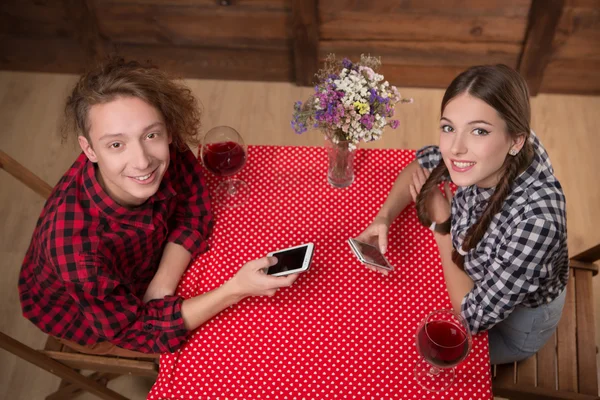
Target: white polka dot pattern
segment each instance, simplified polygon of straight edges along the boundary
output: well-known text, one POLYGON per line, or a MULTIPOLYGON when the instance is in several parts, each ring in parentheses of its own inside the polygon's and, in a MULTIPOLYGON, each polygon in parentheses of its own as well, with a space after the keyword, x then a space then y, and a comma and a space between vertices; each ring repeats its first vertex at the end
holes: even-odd
MULTIPOLYGON (((387 277, 369 270, 356 260, 346 241, 357 235, 369 224, 388 193, 399 170, 414 159, 415 152, 402 150, 359 150, 356 157, 356 181, 347 189, 335 189, 326 182, 326 151, 321 148, 298 147, 250 146, 248 162, 238 176, 251 186, 250 202, 236 209, 215 208, 216 220, 210 251, 194 261, 183 277, 177 293, 188 298, 218 287, 231 277, 247 261, 261 257, 272 251, 307 242, 316 243, 311 269, 300 276, 292 287, 279 290, 274 297, 249 298, 226 310, 194 332, 187 344, 178 353, 161 356, 159 376, 148 398, 159 399, 491 399, 491 391, 487 333, 473 337, 473 347, 466 361, 456 368, 457 376, 451 388, 440 394, 426 392, 415 382, 413 368, 418 359, 415 344, 415 332, 419 323, 430 311, 450 307, 438 253, 431 232, 419 225, 413 205, 406 210, 391 227, 388 258, 397 270, 387 277)), ((221 180, 206 172, 211 192, 221 180)))

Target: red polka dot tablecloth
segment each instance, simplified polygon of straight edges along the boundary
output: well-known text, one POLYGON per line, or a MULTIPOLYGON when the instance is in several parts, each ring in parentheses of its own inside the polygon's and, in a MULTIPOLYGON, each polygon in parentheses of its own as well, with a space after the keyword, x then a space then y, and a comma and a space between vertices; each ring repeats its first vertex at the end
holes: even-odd
MULTIPOLYGON (((249 298, 229 308, 196 330, 179 352, 161 356, 159 376, 148 397, 152 400, 167 399, 490 399, 492 395, 487 333, 476 335, 468 359, 456 368, 456 379, 449 389, 441 393, 427 392, 414 379, 413 368, 419 358, 415 344, 415 334, 420 321, 431 311, 451 307, 443 279, 442 267, 432 233, 418 223, 414 206, 409 206, 391 226, 387 257, 397 270, 388 276, 371 271, 357 261, 346 242, 349 237, 355 237, 369 224, 386 197, 398 172, 414 158, 416 152, 403 150, 358 150, 356 157, 356 180, 349 188, 341 189, 331 188, 326 179, 327 156, 324 148, 298 147, 249 146, 247 164, 237 176, 251 185, 251 196, 247 203, 235 209, 226 209, 215 205, 216 220, 210 251, 196 259, 183 276, 177 292, 186 299, 223 285, 246 261, 264 256, 269 252, 309 242, 316 244, 311 269, 302 274, 292 287, 279 290, 274 297, 249 298)), ((222 179, 205 172, 211 192, 222 179)))

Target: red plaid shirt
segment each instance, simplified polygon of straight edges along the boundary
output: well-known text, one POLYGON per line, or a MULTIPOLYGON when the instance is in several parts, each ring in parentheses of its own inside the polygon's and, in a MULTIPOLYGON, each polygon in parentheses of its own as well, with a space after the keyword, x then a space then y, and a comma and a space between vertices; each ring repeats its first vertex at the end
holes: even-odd
POLYGON ((42 212, 23 263, 19 280, 19 290, 23 314, 46 333, 85 345, 108 341, 123 348, 148 353, 174 352, 188 336, 181 314, 181 296, 170 296, 145 303, 141 300, 156 271, 166 242, 173 242, 183 246, 195 257, 208 249, 207 240, 212 230, 213 220, 207 187, 197 160, 191 151, 177 152, 172 149, 170 164, 156 194, 140 207, 131 210, 117 204, 100 186, 95 176, 96 166, 82 153, 55 187, 42 212))

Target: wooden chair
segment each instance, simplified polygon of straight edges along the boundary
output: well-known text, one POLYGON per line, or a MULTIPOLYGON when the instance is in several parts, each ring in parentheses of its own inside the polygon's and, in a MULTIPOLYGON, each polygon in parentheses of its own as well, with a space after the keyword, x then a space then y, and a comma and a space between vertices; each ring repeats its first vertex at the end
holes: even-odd
MULTIPOLYGON (((0 331, 0 347, 35 365, 48 371, 62 379, 58 390, 45 399, 50 400, 64 400, 73 398, 83 391, 88 391, 105 400, 127 400, 125 397, 107 388, 107 383, 113 379, 126 374, 156 378, 158 373, 158 367, 155 356, 141 356, 137 358, 131 358, 91 355, 75 351, 61 343, 53 337, 49 336, 44 350, 36 350, 16 340, 0 331), (94 371, 89 375, 84 375, 78 370, 85 370, 94 371)), ((44 198, 48 198, 52 190, 51 186, 6 154, 0 149, 0 168, 5 170, 44 198)))
POLYGON ((494 395, 511 399, 562 399, 585 400, 600 399, 598 395, 598 372, 596 359, 597 349, 595 341, 595 318, 593 303, 592 277, 598 273, 598 266, 592 263, 600 260, 600 244, 571 258, 570 273, 564 310, 556 332, 546 345, 535 355, 520 362, 495 366, 495 375, 492 382, 494 395))

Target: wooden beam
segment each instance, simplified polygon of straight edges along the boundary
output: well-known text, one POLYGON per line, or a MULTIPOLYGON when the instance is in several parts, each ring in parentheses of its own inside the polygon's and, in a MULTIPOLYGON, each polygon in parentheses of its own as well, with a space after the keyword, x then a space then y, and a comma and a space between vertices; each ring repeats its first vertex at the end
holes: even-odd
POLYGON ((293 53, 295 68, 295 80, 297 85, 302 86, 312 86, 318 67, 318 45, 319 41, 318 32, 318 23, 317 0, 292 0, 293 40, 293 53))
POLYGON ((80 353, 74 353, 51 351, 44 350, 40 352, 57 361, 74 369, 91 370, 99 372, 104 372, 124 374, 128 374, 138 376, 146 376, 156 378, 158 375, 158 367, 153 359, 140 360, 107 356, 91 355, 80 353))
POLYGON ((597 374, 595 321, 594 306, 593 307, 594 298, 592 282, 592 272, 584 270, 575 270, 576 292, 577 345, 578 381, 579 393, 593 395, 598 395, 598 379, 597 374))
POLYGON ((599 260, 600 260, 600 244, 597 245, 592 247, 572 257, 573 260, 579 261, 587 263, 593 263, 599 260))
POLYGON ((526 80, 528 84, 531 95, 537 95, 540 88, 545 68, 550 60, 552 53, 552 47, 553 41, 562 12, 565 4, 565 0, 533 0, 530 9, 528 26, 524 45, 519 65, 519 71, 526 80))
POLYGON ((28 187, 37 193, 45 199, 49 197, 52 191, 52 187, 36 175, 27 169, 0 149, 0 169, 4 169, 11 175, 23 183, 28 187))
POLYGON ((95 10, 93 0, 63 0, 63 4, 70 20, 78 34, 79 42, 85 55, 88 66, 94 66, 105 58, 111 51, 111 46, 108 41, 101 35, 95 10))
POLYGON ((0 331, 0 347, 17 356, 63 379, 65 379, 76 384, 85 390, 105 400, 127 400, 127 398, 101 385, 92 379, 82 375, 70 368, 25 345, 0 331))

